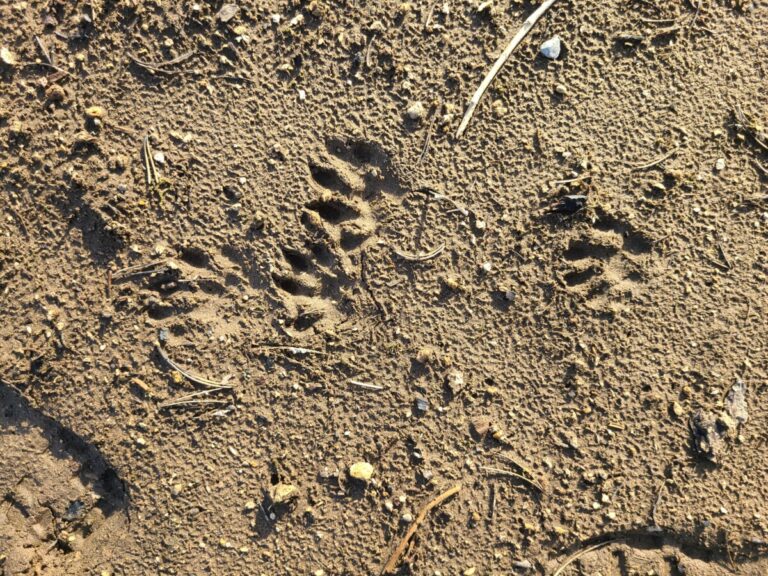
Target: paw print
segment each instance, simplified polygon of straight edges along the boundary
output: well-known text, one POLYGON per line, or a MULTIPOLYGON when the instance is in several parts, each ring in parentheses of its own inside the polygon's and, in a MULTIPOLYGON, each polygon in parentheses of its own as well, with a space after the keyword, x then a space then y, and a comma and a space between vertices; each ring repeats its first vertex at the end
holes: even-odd
POLYGON ((576 238, 569 241, 563 253, 563 257, 569 268, 563 275, 563 280, 568 289, 574 293, 584 296, 590 304, 599 307, 609 301, 635 296, 639 289, 648 279, 647 262, 653 246, 652 241, 645 235, 624 222, 606 215, 601 215, 595 224, 576 238))
POLYGON ((311 329, 330 329, 356 312, 355 287, 359 281, 360 253, 375 236, 376 222, 368 201, 382 193, 400 194, 401 190, 400 182, 390 167, 389 160, 379 146, 369 142, 328 140, 326 152, 311 156, 308 161, 308 183, 317 196, 304 206, 300 218, 300 245, 283 245, 272 273, 273 282, 288 312, 288 325, 299 333, 311 329))

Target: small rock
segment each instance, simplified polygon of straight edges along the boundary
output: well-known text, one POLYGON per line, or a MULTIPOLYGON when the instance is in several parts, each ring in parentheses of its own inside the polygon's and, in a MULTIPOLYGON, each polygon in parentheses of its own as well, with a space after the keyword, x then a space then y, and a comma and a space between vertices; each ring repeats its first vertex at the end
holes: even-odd
POLYGON ((295 485, 283 483, 278 483, 270 488, 269 494, 273 505, 277 505, 285 503, 297 497, 298 495, 298 490, 295 485))
POLYGON ((553 60, 557 59, 561 52, 561 39, 557 34, 552 37, 541 44, 540 49, 540 54, 546 58, 553 60))
POLYGON ((413 520, 413 515, 409 512, 407 512, 403 514, 402 513, 401 520, 403 523, 409 524, 414 521, 413 520))
POLYGON ((726 407, 730 416, 739 424, 743 424, 747 422, 748 418, 748 412, 746 398, 747 388, 743 381, 738 380, 732 387, 727 396, 726 401, 726 407))
POLYGON ((362 461, 354 464, 350 466, 349 471, 349 476, 354 479, 362 481, 367 482, 372 478, 374 470, 373 466, 366 462, 362 461))
POLYGON ((164 153, 160 151, 158 151, 154 153, 153 158, 156 163, 160 164, 164 164, 166 160, 165 157, 164 153))
POLYGON ((252 511, 256 509, 257 505, 255 501, 254 500, 250 500, 245 503, 244 508, 247 511, 252 511))
POLYGON ((446 382, 450 389, 455 392, 463 387, 465 383, 463 372, 457 369, 453 369, 447 374, 446 378, 446 382))
POLYGON ((416 408, 420 413, 424 413, 428 410, 429 406, 428 400, 422 397, 417 397, 415 400, 415 404, 416 408))
POLYGON ((726 164, 726 162, 724 158, 720 158, 716 160, 715 167, 714 167, 716 171, 720 172, 721 171, 725 168, 726 164))
POLYGON ((0 47, 0 61, 4 64, 10 66, 15 66, 17 63, 17 59, 15 55, 11 50, 6 47, 0 47))
POLYGON ((405 114, 407 118, 413 121, 421 121, 426 115, 426 109, 423 103, 418 101, 409 105, 407 109, 405 114))
POLYGON ((671 408, 672 413, 674 416, 679 418, 683 415, 684 411, 683 406, 678 402, 676 401, 672 403, 671 408))
POLYGON ((473 576, 475 575, 477 571, 476 567, 473 566, 463 571, 463 576, 473 576))
POLYGON ((718 457, 723 451, 725 447, 725 441, 722 434, 718 428, 717 419, 712 413, 700 410, 692 414, 689 423, 692 436, 693 446, 698 453, 713 462, 717 462, 718 457))
POLYGON ((179 483, 175 483, 171 488, 171 493, 174 497, 178 496, 182 493, 183 489, 183 484, 179 483))
POLYGON ((489 261, 487 261, 482 264, 481 269, 483 273, 489 273, 492 269, 492 263, 489 261))
POLYGON ((103 107, 97 105, 91 106, 87 108, 85 112, 86 116, 89 120, 102 119, 106 116, 106 111, 103 107))
POLYGON ((557 84, 554 89, 555 93, 559 95, 564 97, 568 94, 568 90, 566 86, 562 84, 557 84))
POLYGON ((237 4, 224 4, 216 15, 216 19, 223 23, 227 22, 234 18, 239 12, 240 8, 237 4))
POLYGON ((531 562, 527 560, 522 560, 518 561, 513 561, 512 565, 514 569, 521 571, 528 571, 533 569, 533 566, 531 562))
POLYGON ((438 358, 438 351, 434 347, 430 346, 424 346, 419 349, 416 355, 416 360, 420 363, 425 364, 436 361, 438 358))

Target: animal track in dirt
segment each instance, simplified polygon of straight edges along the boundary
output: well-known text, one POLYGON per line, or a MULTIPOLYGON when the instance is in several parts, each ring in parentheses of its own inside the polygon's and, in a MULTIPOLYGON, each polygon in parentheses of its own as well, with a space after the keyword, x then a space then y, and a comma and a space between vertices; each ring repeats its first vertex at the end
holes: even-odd
POLYGON ((272 273, 272 279, 288 312, 288 325, 298 332, 304 332, 312 328, 322 329, 336 326, 355 311, 354 289, 359 280, 360 254, 375 235, 377 225, 369 202, 382 193, 400 195, 403 190, 400 180, 392 169, 388 157, 378 145, 365 141, 330 139, 325 152, 311 156, 308 161, 308 184, 317 196, 303 206, 299 219, 301 230, 299 237, 301 245, 281 245, 277 264, 272 273))
POLYGON ((72 432, 33 408, 15 389, 0 383, 0 452, 3 464, 0 468, 0 571, 6 576, 21 574, 86 574, 95 569, 91 562, 101 562, 127 533, 127 516, 128 498, 121 479, 94 447, 72 432))
POLYGON ((191 323, 198 322, 216 337, 226 334, 232 334, 240 329, 238 323, 230 320, 237 315, 236 304, 245 295, 254 297, 259 287, 257 278, 249 272, 246 262, 252 260, 233 247, 225 246, 219 250, 203 248, 193 244, 183 244, 177 247, 176 256, 167 260, 159 261, 155 267, 119 278, 114 281, 118 296, 116 306, 120 305, 121 296, 130 295, 133 283, 138 283, 140 300, 147 315, 154 320, 171 320, 183 317, 191 323))
POLYGON ((563 253, 563 259, 568 263, 569 269, 562 278, 569 290, 585 297, 591 305, 599 308, 611 301, 634 296, 648 279, 648 261, 653 249, 653 243, 651 239, 623 221, 601 213, 598 219, 587 231, 576 238, 569 241, 563 253))

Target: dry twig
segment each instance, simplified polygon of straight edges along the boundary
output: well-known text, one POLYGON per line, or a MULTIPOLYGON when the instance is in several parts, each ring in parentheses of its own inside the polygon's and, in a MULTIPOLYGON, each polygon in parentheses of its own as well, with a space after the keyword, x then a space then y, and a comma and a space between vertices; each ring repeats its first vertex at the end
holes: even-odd
POLYGON ((431 251, 425 253, 417 254, 413 254, 402 252, 394 248, 392 249, 395 254, 399 257, 407 261, 420 262, 429 260, 437 256, 443 252, 445 248, 445 243, 441 243, 440 245, 431 251))
POLYGON ((420 525, 424 522, 429 512, 434 508, 440 505, 446 500, 459 492, 462 487, 462 483, 458 483, 447 490, 426 504, 420 511, 411 526, 387 560, 381 573, 382 575, 392 573, 397 566, 401 558, 420 525))
POLYGON ((472 97, 456 134, 457 141, 462 136, 468 125, 480 100, 503 66, 511 54, 522 41, 536 23, 547 10, 553 5, 556 0, 545 0, 525 21, 522 26, 496 61, 472 97))
POLYGON ((364 382, 352 379, 349 379, 348 382, 351 385, 365 390, 374 391, 381 391, 385 388, 382 386, 367 382, 364 382))
POLYGON ((212 388, 181 396, 177 398, 166 401, 158 405, 158 409, 163 409, 173 407, 209 404, 227 404, 228 400, 222 399, 200 398, 200 396, 203 396, 220 391, 229 389, 229 387, 222 387, 220 388, 212 388))
POLYGON ((673 149, 669 152, 660 157, 653 160, 649 162, 637 165, 632 165, 630 170, 635 171, 647 169, 654 167, 675 155, 680 149, 679 145, 673 149))
POLYGON ((463 216, 468 217, 470 213, 470 211, 460 205, 454 200, 449 196, 440 193, 428 187, 424 187, 417 190, 419 192, 427 194, 431 196, 435 199, 439 201, 445 201, 452 205, 456 211, 460 212, 463 216))
POLYGON ((211 389, 214 391, 222 389, 230 389, 234 387, 227 383, 229 379, 229 376, 225 377, 222 381, 216 381, 203 377, 195 375, 181 367, 170 359, 160 342, 156 340, 155 346, 160 356, 170 367, 178 372, 187 379, 192 382, 211 389))
POLYGON ((491 474, 513 478, 521 481, 537 489, 540 493, 544 493, 544 487, 535 480, 526 476, 507 470, 487 466, 482 469, 491 474))

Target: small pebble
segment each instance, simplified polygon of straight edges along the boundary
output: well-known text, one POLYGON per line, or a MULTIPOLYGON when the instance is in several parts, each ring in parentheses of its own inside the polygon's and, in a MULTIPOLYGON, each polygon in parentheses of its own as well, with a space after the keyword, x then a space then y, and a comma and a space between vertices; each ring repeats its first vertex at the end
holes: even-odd
POLYGON ((305 101, 306 99, 306 91, 302 89, 299 89, 298 92, 299 100, 301 101, 305 101))
POLYGON ((106 112, 104 108, 96 105, 97 106, 92 106, 86 109, 85 113, 88 118, 92 120, 104 118, 106 116, 106 112))
POLYGON ((561 52, 561 40, 558 35, 554 35, 553 37, 549 39, 542 43, 540 47, 540 51, 541 55, 549 59, 554 60, 558 58, 561 52))
POLYGON ((489 273, 492 269, 492 263, 489 261, 487 261, 482 264, 481 269, 484 273, 489 273))
POLYGON ((411 513, 407 512, 401 516, 401 521, 408 524, 412 522, 413 522, 413 516, 411 513))
POLYGON ((565 96, 568 94, 568 90, 566 86, 562 84, 557 84, 554 90, 556 94, 560 95, 561 96, 565 96))
POLYGON ((526 571, 530 570, 534 567, 533 566, 530 561, 526 560, 522 560, 518 561, 515 561, 512 563, 513 567, 517 570, 521 570, 526 571))
POLYGON ((154 161, 158 163, 159 164, 164 164, 165 162, 165 156, 163 152, 159 151, 154 153, 153 157, 154 161))
POLYGON ((349 474, 351 478, 367 482, 371 479, 373 475, 374 469, 372 465, 366 462, 361 461, 354 464, 350 466, 349 470, 349 474))
POLYGON ((425 117, 426 113, 426 109, 423 103, 418 101, 409 105, 405 113, 407 118, 413 121, 421 121, 425 117))
POLYGON ((463 571, 463 576, 473 576, 475 575, 477 571, 476 567, 473 566, 463 571))
POLYGON ((726 166, 726 162, 724 158, 718 158, 715 164, 715 170, 719 172, 723 170, 726 166))
POLYGON ((423 413, 427 411, 429 407, 429 401, 422 397, 417 397, 415 400, 416 409, 420 412, 423 413))
POLYGON ((0 61, 4 64, 9 66, 13 66, 17 64, 17 59, 15 54, 11 50, 6 47, 0 47, 0 61))
POLYGON ((272 486, 269 492, 272 503, 276 505, 285 503, 298 496, 298 488, 291 484, 279 483, 273 486, 272 486))

